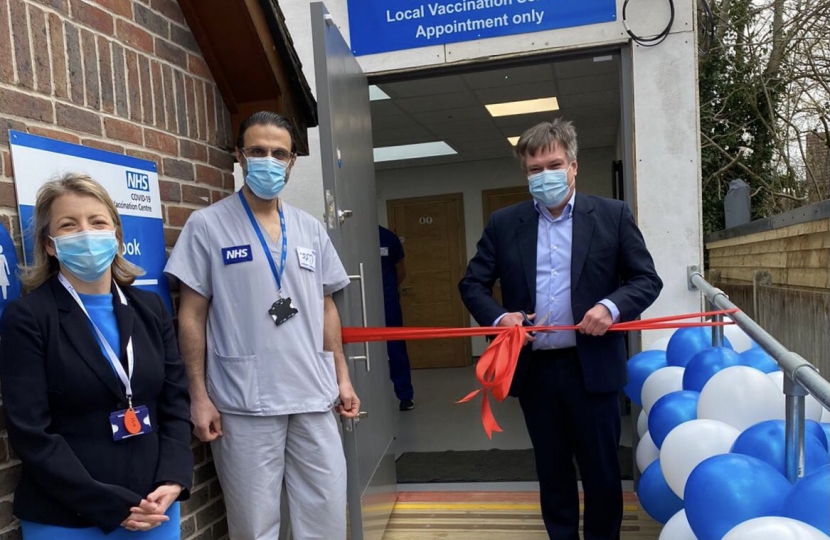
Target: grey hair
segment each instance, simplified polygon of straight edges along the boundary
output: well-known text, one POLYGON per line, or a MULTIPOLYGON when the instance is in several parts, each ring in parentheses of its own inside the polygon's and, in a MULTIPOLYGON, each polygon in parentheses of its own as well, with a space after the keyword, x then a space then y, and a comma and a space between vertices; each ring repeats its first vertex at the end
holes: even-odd
POLYGON ((526 167, 526 158, 537 154, 541 151, 551 148, 559 147, 563 148, 569 161, 573 162, 577 159, 578 148, 577 135, 572 123, 559 117, 550 122, 543 122, 525 131, 521 136, 515 147, 515 155, 519 160, 523 171, 526 167))

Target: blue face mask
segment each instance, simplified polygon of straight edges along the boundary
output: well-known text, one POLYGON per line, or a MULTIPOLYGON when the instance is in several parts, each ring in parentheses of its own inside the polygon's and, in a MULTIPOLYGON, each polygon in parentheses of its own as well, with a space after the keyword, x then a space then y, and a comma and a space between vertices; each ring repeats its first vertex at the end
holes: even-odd
POLYGON ((83 282, 94 282, 101 278, 110 267, 118 251, 118 244, 114 230, 93 231, 84 231, 51 238, 54 243, 57 258, 66 270, 83 282))
POLYGON ((288 164, 284 162, 271 157, 254 158, 247 158, 247 172, 245 178, 246 183, 253 193, 261 199, 268 200, 272 200, 276 198, 284 187, 286 183, 286 174, 288 164))
POLYGON ((550 208, 558 206, 564 201, 569 192, 567 173, 568 168, 563 169, 551 170, 545 170, 528 177, 530 193, 535 200, 546 207, 550 208))

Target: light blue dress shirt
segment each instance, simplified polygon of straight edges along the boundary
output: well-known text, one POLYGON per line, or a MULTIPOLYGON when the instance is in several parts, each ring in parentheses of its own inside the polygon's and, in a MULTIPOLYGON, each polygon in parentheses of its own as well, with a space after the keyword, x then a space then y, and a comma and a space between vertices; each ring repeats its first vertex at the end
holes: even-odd
MULTIPOLYGON (((535 324, 549 326, 571 326, 575 324, 572 310, 571 295, 571 259, 573 236, 573 211, 576 192, 574 192, 560 215, 554 218, 548 209, 537 202, 535 206, 539 214, 537 244, 536 277, 536 313, 535 324)), ((576 331, 560 331, 548 333, 537 333, 532 346, 534 350, 558 349, 576 346, 576 331)), ((619 321, 619 310, 613 302, 604 298, 599 302, 609 309, 614 323, 619 321)), ((494 322, 495 326, 504 315, 494 322)))

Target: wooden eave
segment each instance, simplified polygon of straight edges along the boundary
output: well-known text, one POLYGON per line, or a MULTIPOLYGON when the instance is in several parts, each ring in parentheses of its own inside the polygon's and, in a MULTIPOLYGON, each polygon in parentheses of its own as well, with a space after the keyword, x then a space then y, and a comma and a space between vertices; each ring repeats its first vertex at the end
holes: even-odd
POLYGON ((230 113, 234 139, 241 121, 258 110, 271 110, 286 116, 294 123, 297 131, 297 149, 300 154, 308 155, 308 142, 307 129, 318 125, 316 102, 302 71, 302 67, 290 36, 282 13, 276 0, 177 0, 230 113))

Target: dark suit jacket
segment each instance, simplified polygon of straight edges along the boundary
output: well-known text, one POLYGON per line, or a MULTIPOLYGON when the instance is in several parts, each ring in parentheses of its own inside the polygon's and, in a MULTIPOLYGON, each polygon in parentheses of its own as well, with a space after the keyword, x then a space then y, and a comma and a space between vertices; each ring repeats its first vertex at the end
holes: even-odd
MULTIPOLYGON (((578 194, 574 198, 571 264, 571 297, 574 322, 578 324, 587 312, 599 301, 606 298, 614 302, 620 311, 620 322, 636 319, 657 297, 662 285, 642 236, 627 205, 620 201, 578 194)), ((493 212, 459 288, 464 303, 480 326, 490 326, 502 313, 521 311, 535 313, 537 244, 539 215, 532 200, 493 212), (501 285, 503 308, 492 298, 492 288, 497 278, 501 285)), ((615 391, 623 387, 627 381, 626 356, 623 333, 611 331, 598 338, 577 333, 577 344, 586 390, 596 393, 615 391)), ((528 345, 523 350, 518 363, 510 393, 515 396, 519 394, 529 363, 531 349, 528 345)))
POLYGON ((14 497, 14 513, 23 520, 69 527, 99 527, 106 532, 116 529, 139 501, 164 482, 175 482, 185 487, 179 500, 188 498, 193 466, 188 386, 172 323, 165 306, 157 295, 131 287, 122 287, 129 305, 123 306, 113 288, 114 305, 121 341, 120 357, 125 358, 128 338, 132 335, 134 351, 133 403, 149 407, 154 432, 114 442, 109 421, 109 413, 126 408, 125 392, 107 358, 103 354, 86 315, 55 277, 27 295, 6 306, 0 321, 0 376, 10 444, 22 463, 22 474, 14 497))

